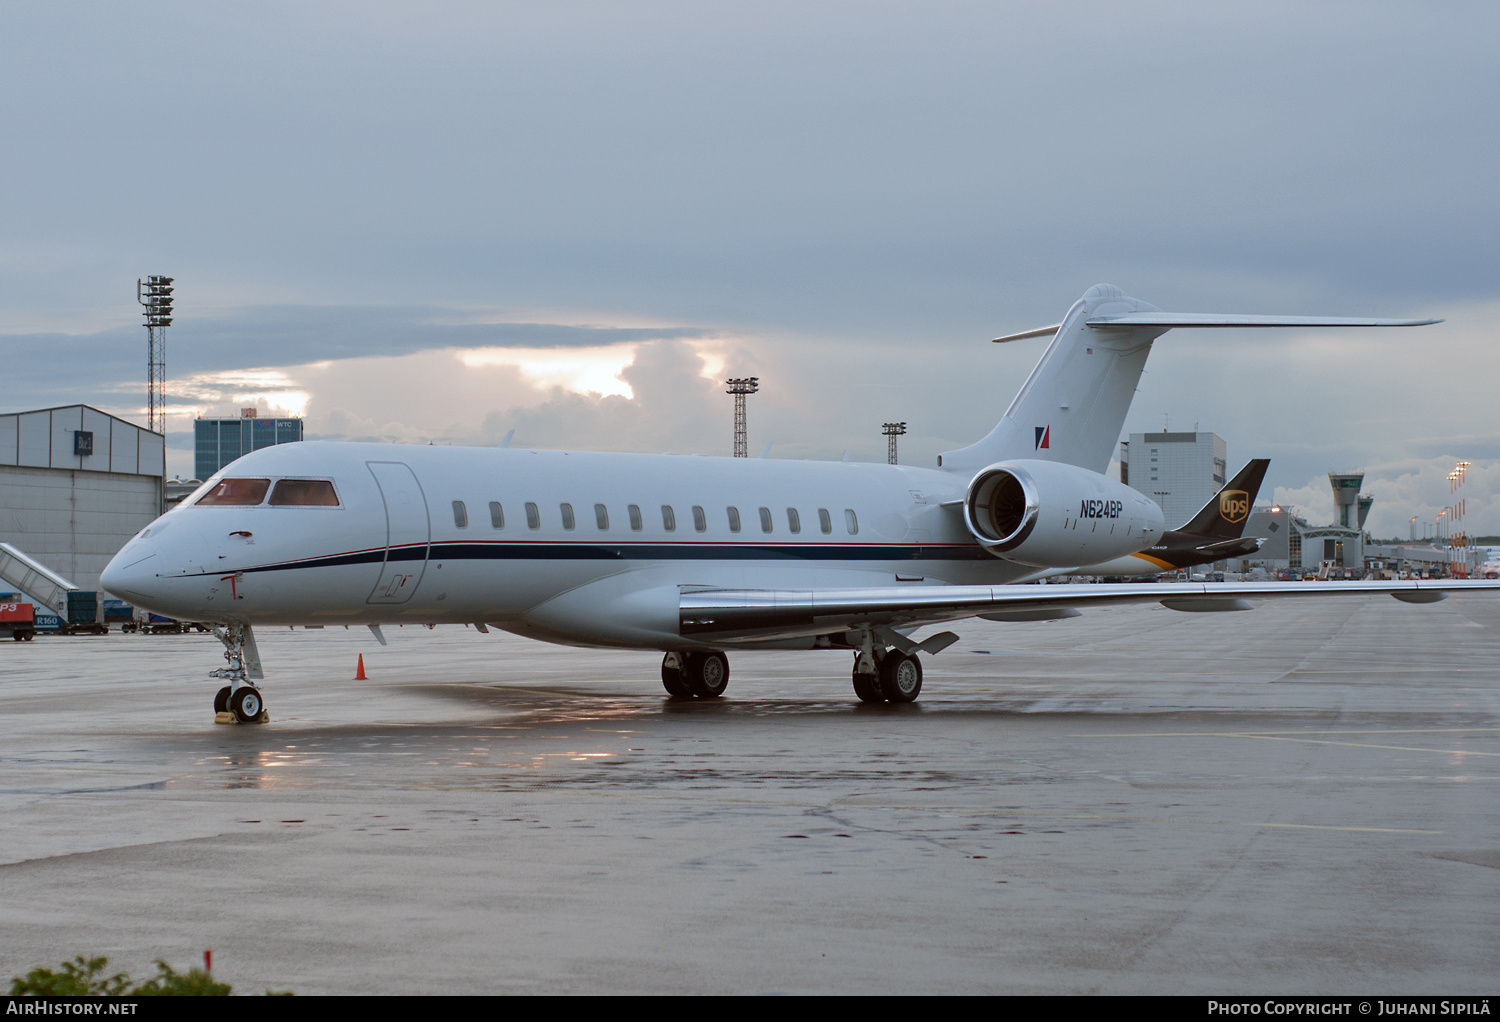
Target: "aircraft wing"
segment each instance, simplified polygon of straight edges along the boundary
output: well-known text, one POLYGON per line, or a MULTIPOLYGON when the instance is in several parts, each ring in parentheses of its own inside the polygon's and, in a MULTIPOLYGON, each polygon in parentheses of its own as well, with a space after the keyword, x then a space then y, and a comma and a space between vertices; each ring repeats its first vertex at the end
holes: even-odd
POLYGON ((747 641, 788 639, 875 628, 909 628, 983 615, 1008 615, 1014 620, 1073 616, 1074 609, 1113 604, 1158 602, 1180 612, 1253 610, 1249 600, 1337 595, 1386 594, 1408 603, 1432 603, 1445 599, 1448 593, 1500 589, 1500 580, 1384 581, 1205 583, 1151 583, 977 586, 924 586, 833 590, 738 590, 720 589, 683 591, 679 597, 679 625, 682 636, 707 641, 747 641))

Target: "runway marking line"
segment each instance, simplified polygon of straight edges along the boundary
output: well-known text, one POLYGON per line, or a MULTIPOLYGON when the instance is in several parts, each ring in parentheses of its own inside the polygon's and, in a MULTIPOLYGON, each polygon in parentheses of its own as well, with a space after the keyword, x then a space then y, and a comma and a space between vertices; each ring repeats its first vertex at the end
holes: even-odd
POLYGON ((1488 727, 1469 728, 1397 729, 1369 730, 1345 730, 1282 732, 1249 732, 1237 731, 1077 734, 1068 737, 1083 738, 1169 737, 1226 737, 1281 741, 1296 741, 1312 744, 1321 744, 1389 750, 1437 753, 1448 755, 1500 757, 1500 752, 1487 752, 1474 750, 1410 747, 1364 742, 1341 741, 1308 737, 1321 734, 1338 735, 1455 734, 1500 732, 1500 728, 1488 727))

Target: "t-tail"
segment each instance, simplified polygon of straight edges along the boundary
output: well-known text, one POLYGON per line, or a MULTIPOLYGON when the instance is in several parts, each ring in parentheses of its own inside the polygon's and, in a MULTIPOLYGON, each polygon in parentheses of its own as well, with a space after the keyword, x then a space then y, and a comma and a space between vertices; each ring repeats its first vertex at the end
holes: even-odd
POLYGON ((957 472, 973 472, 994 463, 1015 458, 1055 461, 1102 473, 1107 469, 1153 341, 1173 327, 1362 327, 1427 325, 1440 320, 1170 313, 1128 296, 1112 285, 1100 284, 1089 289, 1058 324, 994 339, 1000 343, 1053 334, 1053 339, 1001 420, 985 438, 967 447, 941 455, 940 467, 957 472))

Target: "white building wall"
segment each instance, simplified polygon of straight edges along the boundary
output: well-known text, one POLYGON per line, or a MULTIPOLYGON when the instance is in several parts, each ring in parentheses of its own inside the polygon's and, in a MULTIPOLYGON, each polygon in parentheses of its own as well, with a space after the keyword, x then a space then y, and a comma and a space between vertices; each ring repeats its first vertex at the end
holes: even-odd
POLYGON ((1226 443, 1214 433, 1163 432, 1157 433, 1131 434, 1129 444, 1129 486, 1150 497, 1162 508, 1167 528, 1174 529, 1184 524, 1222 488, 1226 480, 1226 443))

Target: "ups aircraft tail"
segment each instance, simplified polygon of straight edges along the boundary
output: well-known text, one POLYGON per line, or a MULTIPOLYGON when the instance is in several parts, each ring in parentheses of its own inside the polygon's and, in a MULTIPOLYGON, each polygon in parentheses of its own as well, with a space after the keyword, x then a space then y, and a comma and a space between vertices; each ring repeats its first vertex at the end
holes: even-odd
POLYGON ((1089 289, 1058 324, 994 339, 998 343, 1050 335, 1054 337, 1002 419, 985 438, 967 447, 941 455, 939 466, 957 472, 973 472, 996 462, 1012 459, 1052 460, 1102 473, 1107 469, 1153 341, 1174 327, 1361 327, 1426 325, 1439 320, 1170 313, 1128 296, 1112 285, 1100 284, 1089 289))
POLYGON ((1177 531, 1209 539, 1236 539, 1240 537, 1269 465, 1269 459, 1253 459, 1213 497, 1205 505, 1200 511, 1177 531))

